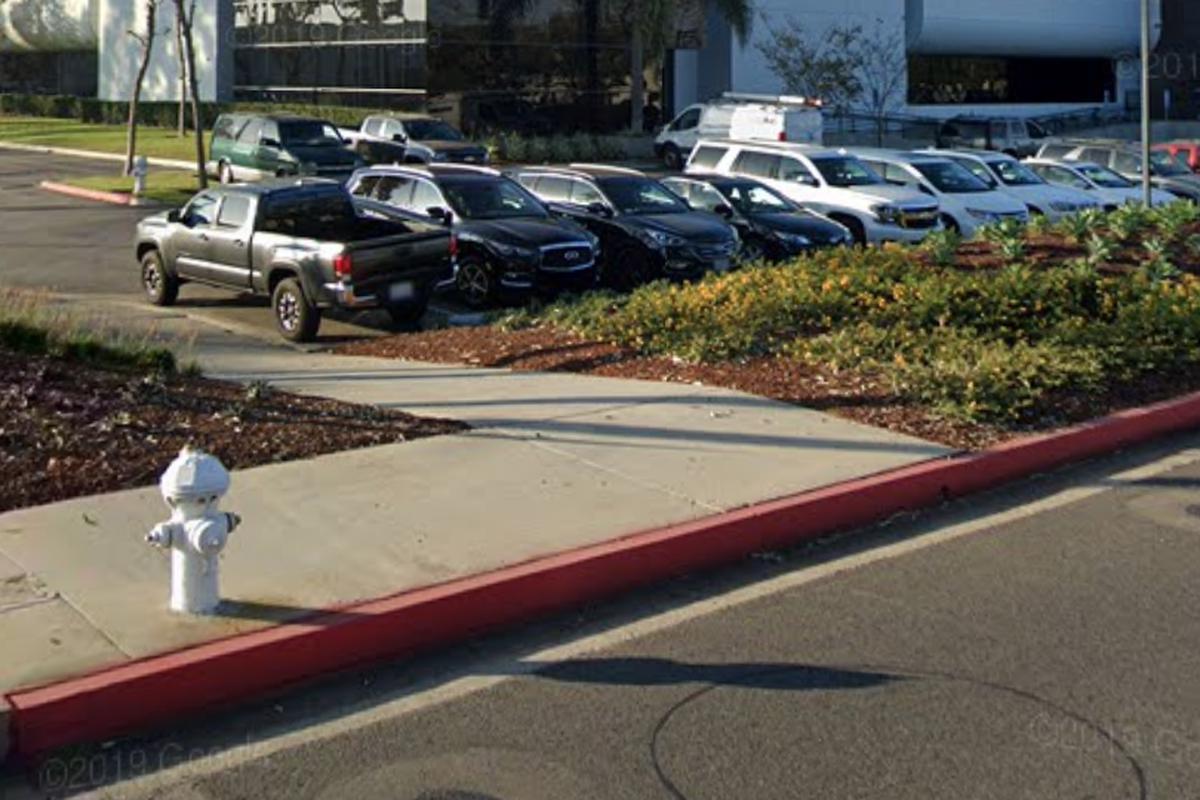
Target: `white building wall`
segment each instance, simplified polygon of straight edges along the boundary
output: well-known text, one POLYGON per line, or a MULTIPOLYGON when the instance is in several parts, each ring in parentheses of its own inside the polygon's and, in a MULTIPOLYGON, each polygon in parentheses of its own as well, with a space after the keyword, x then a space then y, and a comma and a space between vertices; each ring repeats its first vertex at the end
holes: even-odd
MULTIPOLYGON (((141 44, 128 31, 146 32, 144 3, 139 0, 99 0, 98 28, 99 38, 99 62, 98 96, 101 100, 124 101, 130 100, 141 56, 141 44)), ((230 3, 226 0, 202 0, 196 3, 193 31, 199 100, 206 102, 228 99, 227 74, 233 46, 230 3)), ((148 102, 179 100, 179 64, 175 32, 176 18, 174 1, 159 2, 151 62, 143 84, 141 99, 148 102)))

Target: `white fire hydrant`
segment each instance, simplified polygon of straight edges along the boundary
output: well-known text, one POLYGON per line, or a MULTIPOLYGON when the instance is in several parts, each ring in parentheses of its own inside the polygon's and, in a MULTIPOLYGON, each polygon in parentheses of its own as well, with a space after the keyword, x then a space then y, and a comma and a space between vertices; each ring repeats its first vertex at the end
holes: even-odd
POLYGON ((217 506, 230 487, 230 475, 218 459, 199 450, 185 447, 161 477, 160 487, 164 500, 173 509, 170 520, 157 524, 145 538, 149 544, 171 550, 171 583, 169 607, 172 611, 196 614, 210 614, 216 610, 220 602, 218 557, 241 520, 236 514, 219 512, 217 506))
POLYGON ((133 193, 134 197, 141 197, 145 193, 147 176, 149 171, 148 159, 143 155, 139 155, 134 160, 130 175, 134 178, 133 193))

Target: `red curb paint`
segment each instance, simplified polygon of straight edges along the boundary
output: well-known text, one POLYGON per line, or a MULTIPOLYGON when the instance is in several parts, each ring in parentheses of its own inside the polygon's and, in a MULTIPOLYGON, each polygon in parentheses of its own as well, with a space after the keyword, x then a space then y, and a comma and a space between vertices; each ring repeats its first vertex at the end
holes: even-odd
POLYGON ((89 189, 48 181, 42 181, 39 185, 44 190, 75 197, 120 205, 132 206, 136 205, 134 196, 128 194, 89 189))
POLYGON ((1200 393, 1151 406, 1127 411, 1062 431, 1017 440, 985 451, 929 461, 698 520, 633 535, 434 586, 324 612, 312 618, 126 664, 75 679, 9 694, 16 754, 27 758, 70 744, 98 740, 247 699, 346 668, 420 652, 665 579, 744 558, 750 554, 877 522, 898 513, 932 506, 949 497, 960 497, 1169 433, 1200 426, 1200 393))

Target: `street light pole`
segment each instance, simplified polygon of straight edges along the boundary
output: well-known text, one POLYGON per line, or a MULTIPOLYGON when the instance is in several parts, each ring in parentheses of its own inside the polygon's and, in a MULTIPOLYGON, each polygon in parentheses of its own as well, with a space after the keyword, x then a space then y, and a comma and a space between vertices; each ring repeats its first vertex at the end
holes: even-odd
POLYGON ((1150 78, 1151 40, 1150 29, 1151 25, 1150 0, 1141 0, 1141 115, 1142 175, 1143 201, 1148 209, 1151 205, 1151 175, 1150 171, 1151 133, 1150 78))

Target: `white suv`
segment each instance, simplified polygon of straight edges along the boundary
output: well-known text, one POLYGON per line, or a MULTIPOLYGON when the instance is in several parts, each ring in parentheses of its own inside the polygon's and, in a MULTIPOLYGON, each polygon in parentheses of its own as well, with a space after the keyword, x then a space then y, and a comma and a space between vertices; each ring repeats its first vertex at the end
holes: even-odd
POLYGON ((991 188, 1009 195, 1025 204, 1033 215, 1046 217, 1050 222, 1056 222, 1065 216, 1100 207, 1100 202, 1083 191, 1066 186, 1051 184, 1023 163, 1006 154, 980 150, 946 150, 928 149, 921 152, 946 158, 961 165, 991 188))
POLYGON ((845 151, 795 144, 726 140, 704 140, 699 142, 687 164, 686 171, 693 174, 710 173, 754 177, 805 208, 829 217, 848 228, 858 243, 899 242, 919 242, 932 231, 940 228, 938 203, 931 197, 889 184, 857 158, 845 151))
POLYGON ((870 149, 855 149, 854 153, 891 184, 917 191, 937 199, 941 210, 943 225, 969 238, 983 225, 1014 219, 1021 222, 1028 222, 1028 211, 1024 203, 991 188, 957 163, 944 158, 927 154, 870 149))

